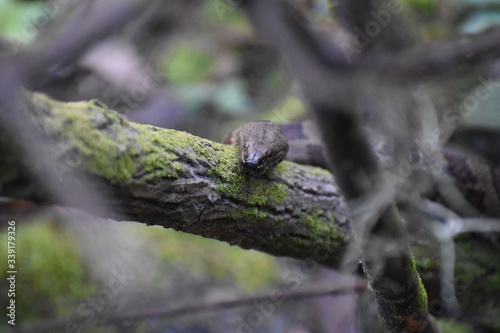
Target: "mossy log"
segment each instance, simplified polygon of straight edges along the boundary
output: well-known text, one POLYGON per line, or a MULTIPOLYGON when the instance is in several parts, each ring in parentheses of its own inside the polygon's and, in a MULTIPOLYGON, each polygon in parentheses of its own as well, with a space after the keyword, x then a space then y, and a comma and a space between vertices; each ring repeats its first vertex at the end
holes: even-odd
POLYGON ((96 216, 158 225, 223 241, 248 249, 254 249, 275 255, 299 258, 312 258, 330 266, 336 266, 350 237, 349 228, 343 200, 330 173, 322 169, 288 162, 283 163, 263 177, 256 178, 242 173, 238 165, 237 147, 214 142, 183 132, 129 122, 122 116, 96 100, 70 103, 59 102, 41 94, 23 93, 21 108, 29 125, 25 131, 40 134, 28 145, 38 145, 36 149, 28 148, 36 161, 29 160, 29 165, 36 165, 35 174, 45 165, 45 170, 55 181, 50 182, 43 180, 44 185, 52 184, 64 190, 59 196, 50 188, 51 196, 41 193, 39 187, 24 179, 30 168, 20 169, 18 159, 11 160, 2 167, 9 170, 0 181, 0 195, 5 197, 74 206, 87 209, 96 216), (79 193, 75 200, 71 200, 72 193, 79 193))

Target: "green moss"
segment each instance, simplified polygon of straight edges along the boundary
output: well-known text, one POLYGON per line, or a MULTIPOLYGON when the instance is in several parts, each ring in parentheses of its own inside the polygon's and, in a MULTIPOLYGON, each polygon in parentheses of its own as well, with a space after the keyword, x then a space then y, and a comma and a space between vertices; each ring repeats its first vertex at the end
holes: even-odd
POLYGON ((144 157, 141 164, 148 173, 148 179, 167 177, 178 177, 181 173, 185 172, 183 164, 179 161, 181 158, 195 162, 202 161, 208 169, 208 176, 214 176, 222 182, 227 183, 237 192, 245 180, 242 174, 239 172, 237 164, 237 156, 235 147, 217 143, 197 137, 185 132, 171 130, 131 123, 130 125, 139 133, 137 140, 140 146, 141 157, 144 157), (178 151, 181 147, 183 156, 177 156, 174 152, 178 151))
POLYGON ((173 152, 180 147, 189 147, 193 145, 193 140, 191 135, 187 133, 132 123, 130 125, 138 131, 137 142, 139 146, 140 156, 140 164, 146 173, 146 179, 152 181, 164 178, 177 178, 184 169, 182 163, 177 161, 180 158, 173 152))
POLYGON ((182 146, 187 159, 204 159, 208 161, 212 172, 218 174, 220 178, 230 182, 241 183, 241 180, 236 172, 237 158, 232 147, 204 140, 185 132, 176 131, 128 122, 124 117, 95 101, 70 103, 63 103, 55 101, 42 94, 35 94, 37 104, 44 105, 53 112, 54 116, 48 119, 44 124, 44 131, 50 136, 56 137, 61 135, 67 138, 70 144, 88 165, 91 172, 114 182, 127 182, 137 171, 137 167, 146 172, 146 179, 151 181, 167 177, 176 178, 185 171, 183 166, 175 152, 182 146))
MULTIPOLYGON (((259 178, 254 177, 244 174, 240 169, 238 165, 238 148, 233 146, 224 147, 225 152, 219 156, 218 167, 210 169, 209 174, 217 179, 217 189, 226 196, 233 199, 253 205, 262 207, 271 205, 275 206, 280 204, 288 193, 286 185, 276 182, 269 182, 266 176, 259 178)), ((281 169, 277 168, 278 173, 281 169)))
POLYGON ((414 310, 418 311, 419 312, 423 312, 427 311, 428 304, 428 300, 427 293, 425 289, 424 285, 419 275, 418 276, 416 261, 412 254, 410 261, 410 278, 412 278, 413 279, 416 275, 418 279, 418 294, 417 299, 414 305, 414 310))
POLYGON ((437 322, 439 326, 443 332, 444 333, 469 333, 473 332, 471 328, 465 324, 461 323, 457 323, 449 320, 441 320, 437 322))
POLYGON ((408 279, 407 283, 411 284, 414 283, 414 279, 417 278, 417 293, 416 298, 407 310, 408 315, 412 315, 415 313, 426 313, 428 306, 428 301, 427 292, 421 279, 417 271, 417 265, 414 257, 411 255, 409 263, 409 267, 408 272, 406 278, 408 279))
MULTIPOLYGON (((304 215, 303 219, 304 219, 308 227, 313 238, 320 238, 328 232, 331 232, 332 229, 331 226, 325 223, 325 216, 325 212, 320 210, 313 210, 313 212, 304 215)), ((329 214, 326 219, 333 221, 334 219, 333 215, 329 214)))
MULTIPOLYGON (((16 264, 18 272, 16 282, 16 289, 20 292, 16 292, 17 315, 24 320, 37 319, 48 317, 63 317, 72 315, 73 308, 67 304, 73 304, 96 291, 94 286, 88 282, 84 266, 77 249, 74 245, 76 241, 73 234, 53 223, 40 223, 44 221, 36 221, 36 223, 24 224, 16 229, 16 264)), ((7 261, 4 257, 0 255, 1 274, 0 272, 1 281, 6 281, 6 267, 1 266, 7 261)), ((5 233, 0 234, 1 243, 5 245, 5 233)))
POLYGON ((427 293, 425 289, 424 285, 419 275, 418 278, 418 297, 416 302, 416 306, 418 310, 419 311, 424 312, 427 310, 428 306, 428 300, 427 293))
POLYGON ((309 166, 287 161, 283 161, 285 162, 280 163, 276 168, 283 178, 286 179, 292 178, 297 176, 297 174, 305 174, 323 179, 333 179, 332 175, 329 171, 319 167, 309 166))
POLYGON ((53 100, 42 94, 33 94, 33 99, 37 105, 44 106, 52 111, 53 117, 49 118, 42 124, 46 133, 51 137, 64 136, 76 151, 79 159, 88 165, 90 171, 97 175, 103 176, 113 182, 119 182, 129 180, 135 170, 134 159, 137 155, 137 151, 126 150, 130 147, 124 143, 128 140, 127 131, 113 131, 113 124, 126 123, 125 118, 115 112, 108 109, 97 101, 64 103, 53 100), (111 126, 106 134, 96 123, 111 126), (93 121, 89 121, 89 114, 93 117, 93 121))
POLYGON ((247 209, 244 209, 243 211, 243 215, 247 217, 249 217, 256 220, 262 220, 266 218, 267 214, 267 213, 264 212, 255 207, 251 207, 247 209))

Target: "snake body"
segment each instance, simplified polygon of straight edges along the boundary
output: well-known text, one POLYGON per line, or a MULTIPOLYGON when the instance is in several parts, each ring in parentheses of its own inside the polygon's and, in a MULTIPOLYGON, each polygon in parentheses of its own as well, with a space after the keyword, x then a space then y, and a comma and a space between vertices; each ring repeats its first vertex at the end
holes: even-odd
MULTIPOLYGON (((312 165, 327 168, 327 161, 318 131, 313 123, 308 121, 283 124, 276 124, 266 121, 260 122, 251 122, 243 125, 226 135, 223 142, 227 144, 236 144, 240 149, 240 163, 243 171, 252 175, 261 176, 285 159, 299 163, 312 165)), ((440 167, 449 175, 465 199, 480 214, 487 217, 500 217, 500 170, 489 163, 476 157, 465 154, 452 150, 444 149, 442 152, 443 160, 440 167)), ((384 153, 380 145, 372 143, 372 147, 377 156, 381 157, 384 153)), ((439 194, 430 195, 439 198, 439 194)))

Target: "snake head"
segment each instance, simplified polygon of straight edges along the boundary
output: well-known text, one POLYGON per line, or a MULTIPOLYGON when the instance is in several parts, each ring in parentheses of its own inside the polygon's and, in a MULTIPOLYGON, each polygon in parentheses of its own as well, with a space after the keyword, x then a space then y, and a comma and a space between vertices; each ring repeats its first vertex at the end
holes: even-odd
POLYGON ((243 125, 239 130, 237 136, 237 145, 241 148, 240 157, 240 161, 243 172, 253 175, 260 176, 264 174, 270 169, 280 163, 286 156, 288 152, 288 142, 282 134, 278 126, 270 122, 253 122, 243 125))
POLYGON ((260 176, 267 172, 270 168, 277 164, 273 162, 273 152, 271 148, 264 145, 249 141, 244 144, 241 151, 241 164, 244 171, 250 174, 256 175, 260 176))
POLYGON ((274 147, 261 143, 255 142, 250 140, 244 144, 241 150, 241 164, 244 172, 258 176, 265 174, 268 170, 274 167, 278 164, 285 158, 288 151, 288 145, 285 147, 281 146, 277 149, 279 147, 274 147))

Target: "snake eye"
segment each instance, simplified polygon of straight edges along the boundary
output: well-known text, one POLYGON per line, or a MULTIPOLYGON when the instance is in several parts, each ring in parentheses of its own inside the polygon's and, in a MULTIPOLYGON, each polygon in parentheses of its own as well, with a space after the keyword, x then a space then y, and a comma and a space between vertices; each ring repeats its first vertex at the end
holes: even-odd
POLYGON ((270 157, 268 158, 272 157, 273 153, 272 155, 272 151, 268 150, 270 151, 267 151, 267 157, 270 157))
POLYGON ((244 146, 244 148, 248 148, 249 144, 247 143, 245 143, 244 146))

